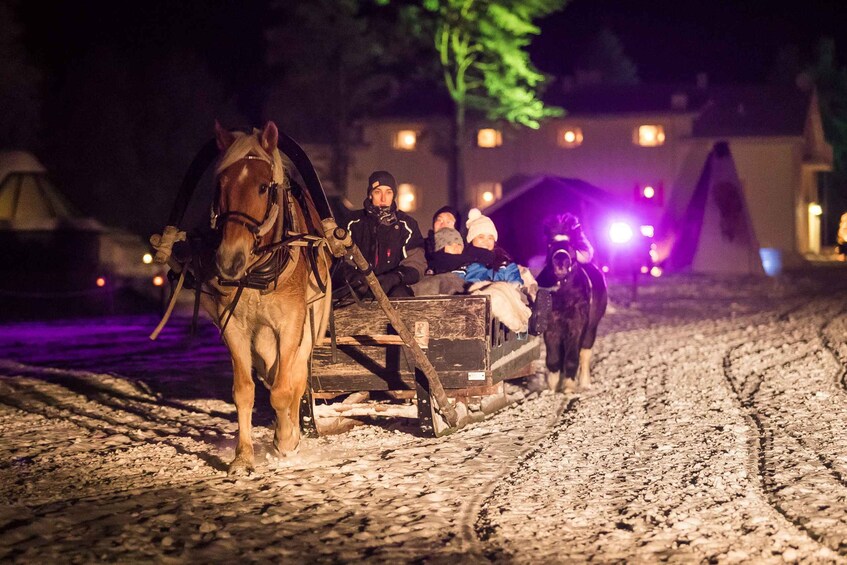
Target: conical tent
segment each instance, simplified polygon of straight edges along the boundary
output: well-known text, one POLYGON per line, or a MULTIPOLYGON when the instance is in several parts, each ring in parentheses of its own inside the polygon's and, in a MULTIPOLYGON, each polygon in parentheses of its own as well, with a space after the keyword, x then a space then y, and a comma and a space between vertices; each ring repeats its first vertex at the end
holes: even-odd
POLYGON ((744 274, 765 275, 750 214, 732 156, 727 142, 718 142, 713 147, 707 158, 697 184, 682 214, 674 218, 674 210, 669 210, 662 223, 664 233, 672 234, 673 242, 670 253, 663 265, 669 270, 708 273, 744 274))
POLYGON ((104 228, 92 218, 86 218, 69 203, 50 181, 46 169, 32 154, 21 151, 0 152, 0 228, 19 230, 36 230, 55 229, 59 227, 100 231, 104 228))

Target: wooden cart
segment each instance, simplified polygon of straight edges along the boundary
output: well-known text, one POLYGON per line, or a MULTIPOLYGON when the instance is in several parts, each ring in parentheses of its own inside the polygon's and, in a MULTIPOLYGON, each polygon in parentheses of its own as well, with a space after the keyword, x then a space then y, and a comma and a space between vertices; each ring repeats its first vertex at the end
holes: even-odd
POLYGON ((434 409, 427 379, 415 366, 414 359, 376 302, 355 304, 334 310, 334 339, 329 335, 316 345, 312 357, 309 386, 301 407, 301 422, 304 434, 317 436, 316 417, 337 416, 385 415, 417 418, 424 434, 441 436, 472 421, 480 420, 508 403, 504 381, 533 374, 541 352, 541 338, 513 332, 492 315, 490 297, 483 295, 398 298, 390 300, 436 370, 447 395, 455 402, 460 418, 456 428, 449 428, 434 409), (344 393, 385 391, 385 395, 400 401, 399 405, 368 406, 354 402, 330 408, 326 405, 315 406, 315 399, 329 399, 344 393))

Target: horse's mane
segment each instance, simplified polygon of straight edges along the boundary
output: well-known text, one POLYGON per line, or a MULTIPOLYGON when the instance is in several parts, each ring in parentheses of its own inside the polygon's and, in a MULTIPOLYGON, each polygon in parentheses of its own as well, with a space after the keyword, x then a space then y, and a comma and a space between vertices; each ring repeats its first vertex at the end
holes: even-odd
POLYGON ((283 163, 279 149, 275 147, 270 156, 262 147, 259 138, 260 130, 254 129, 252 134, 248 134, 241 132, 233 132, 235 139, 228 149, 221 156, 215 170, 215 175, 219 174, 232 164, 250 154, 257 155, 272 165, 273 173, 273 180, 281 186, 285 186, 286 177, 283 163))

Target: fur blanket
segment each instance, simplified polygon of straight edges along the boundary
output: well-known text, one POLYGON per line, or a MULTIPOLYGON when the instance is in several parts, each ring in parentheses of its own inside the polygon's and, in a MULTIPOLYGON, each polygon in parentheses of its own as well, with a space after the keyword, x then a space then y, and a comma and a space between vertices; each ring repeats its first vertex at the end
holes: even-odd
POLYGON ((453 273, 440 273, 442 274, 430 275, 425 276, 417 283, 410 286, 415 296, 450 295, 465 293, 465 280, 460 276, 453 273))
POLYGON ((472 285, 468 290, 469 294, 476 295, 487 295, 491 296, 492 314, 502 322, 511 330, 518 333, 522 333, 528 331, 528 322, 531 315, 531 310, 525 303, 524 296, 515 284, 502 281, 495 282, 481 281, 472 285))

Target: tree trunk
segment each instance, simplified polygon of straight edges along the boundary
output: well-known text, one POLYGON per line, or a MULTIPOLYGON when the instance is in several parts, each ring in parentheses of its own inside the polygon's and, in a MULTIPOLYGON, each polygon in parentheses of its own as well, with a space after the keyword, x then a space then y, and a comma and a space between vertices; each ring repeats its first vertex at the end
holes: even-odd
POLYGON ((459 210, 464 209, 465 203, 464 153, 465 123, 465 108, 464 104, 456 102, 451 128, 451 140, 450 153, 448 161, 448 204, 459 210))

